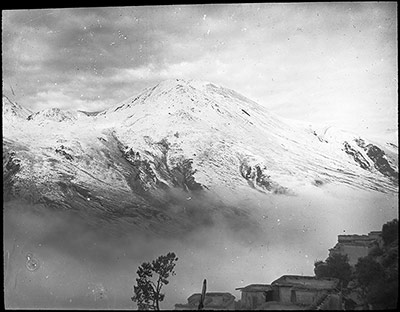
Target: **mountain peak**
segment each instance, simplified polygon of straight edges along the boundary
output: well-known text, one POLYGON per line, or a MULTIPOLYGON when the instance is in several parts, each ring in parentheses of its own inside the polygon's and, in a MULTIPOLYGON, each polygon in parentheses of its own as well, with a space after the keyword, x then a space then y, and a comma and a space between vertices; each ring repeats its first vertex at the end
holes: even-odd
POLYGON ((168 79, 158 83, 158 84, 152 87, 145 89, 142 93, 155 96, 166 94, 171 92, 181 94, 185 93, 187 94, 195 91, 200 92, 206 92, 212 88, 216 89, 221 87, 206 81, 191 79, 168 79))
POLYGON ((108 109, 98 114, 98 116, 106 116, 107 118, 113 116, 118 116, 118 120, 124 119, 124 115, 131 116, 139 111, 144 110, 151 114, 155 111, 168 111, 168 115, 175 115, 179 111, 179 115, 192 115, 196 112, 204 116, 211 108, 223 115, 223 111, 239 111, 241 114, 250 109, 266 112, 271 115, 266 109, 258 104, 233 90, 206 81, 191 79, 168 79, 158 83, 155 86, 147 88, 137 95, 127 99, 108 109), (134 108, 131 112, 131 108, 134 108))
POLYGON ((204 90, 207 86, 217 86, 207 81, 192 79, 168 79, 161 82, 156 86, 163 89, 168 88, 182 86, 188 86, 192 87, 196 89, 204 90))

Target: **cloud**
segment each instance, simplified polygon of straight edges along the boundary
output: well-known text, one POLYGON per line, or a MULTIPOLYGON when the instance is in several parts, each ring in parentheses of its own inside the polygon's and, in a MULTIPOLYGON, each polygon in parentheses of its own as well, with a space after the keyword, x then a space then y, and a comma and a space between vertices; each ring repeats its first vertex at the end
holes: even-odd
MULTIPOLYGON (((3 81, 13 86, 20 103, 32 109, 44 105, 25 100, 39 98, 38 93, 47 92, 56 82, 61 92, 72 99, 70 109, 82 104, 81 95, 91 108, 98 104, 101 108, 115 104, 166 78, 190 78, 206 80, 234 89, 276 112, 306 120, 314 110, 320 119, 329 119, 332 113, 348 106, 357 107, 358 112, 370 111, 360 118, 370 124, 374 124, 374 115, 386 118, 383 111, 393 111, 397 104, 397 58, 395 5, 388 3, 307 3, 303 4, 253 4, 122 7, 3 11, 3 81), (382 110, 377 110, 372 99, 377 99, 382 110), (99 95, 102 103, 97 101, 99 95)), ((338 125, 357 129, 359 120, 347 121, 348 115, 338 114, 338 125)), ((391 118, 387 125, 395 126, 391 118)))
POLYGON ((27 98, 33 101, 35 105, 34 109, 38 111, 49 107, 62 109, 67 110, 72 107, 76 110, 83 110, 94 111, 103 105, 99 100, 93 99, 90 101, 77 98, 69 96, 65 94, 61 91, 55 90, 49 90, 51 91, 41 92, 37 93, 35 96, 27 98))

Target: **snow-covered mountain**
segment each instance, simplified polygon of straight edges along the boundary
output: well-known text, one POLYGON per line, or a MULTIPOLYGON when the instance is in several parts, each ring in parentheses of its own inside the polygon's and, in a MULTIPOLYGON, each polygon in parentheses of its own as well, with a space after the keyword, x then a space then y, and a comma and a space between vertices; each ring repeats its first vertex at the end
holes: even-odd
MULTIPOLYGON (((70 112, 54 109, 33 113, 3 97, 3 190, 6 200, 19 197, 56 207, 97 213, 108 220, 122 218, 150 230, 159 231, 178 231, 192 226, 193 222, 205 222, 200 218, 193 218, 189 209, 184 213, 174 208, 180 200, 200 199, 208 194, 217 194, 220 188, 243 192, 256 189, 260 192, 277 196, 296 196, 297 189, 306 185, 321 189, 328 183, 342 184, 359 189, 391 193, 398 193, 398 154, 396 145, 370 141, 366 138, 331 127, 305 126, 279 118, 260 105, 229 89, 210 83, 191 80, 172 79, 162 82, 121 103, 99 113, 70 112), (175 190, 184 195, 177 196, 175 190)), ((239 212, 235 207, 209 207, 220 210, 224 216, 239 212)))

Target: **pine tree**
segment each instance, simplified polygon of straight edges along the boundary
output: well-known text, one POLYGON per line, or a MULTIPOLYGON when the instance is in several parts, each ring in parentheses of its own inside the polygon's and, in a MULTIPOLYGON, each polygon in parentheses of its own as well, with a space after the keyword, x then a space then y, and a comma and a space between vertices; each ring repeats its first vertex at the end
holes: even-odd
POLYGON ((171 252, 164 256, 160 256, 155 260, 150 263, 145 261, 138 269, 137 272, 138 278, 136 278, 136 284, 134 287, 134 296, 130 298, 137 303, 139 310, 160 310, 159 303, 164 300, 165 294, 161 293, 162 286, 169 283, 168 279, 171 275, 175 275, 174 268, 178 259, 174 253, 171 252))

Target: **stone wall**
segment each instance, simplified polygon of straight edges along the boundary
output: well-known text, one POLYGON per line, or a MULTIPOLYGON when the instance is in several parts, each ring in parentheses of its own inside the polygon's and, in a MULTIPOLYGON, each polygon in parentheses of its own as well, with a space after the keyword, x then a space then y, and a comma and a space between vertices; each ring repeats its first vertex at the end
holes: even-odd
POLYGON ((283 303, 291 303, 291 287, 279 287, 279 301, 283 303))
POLYGON ((297 303, 311 305, 315 301, 317 294, 317 292, 304 289, 296 289, 298 290, 294 290, 295 294, 295 302, 297 303))
POLYGON ((264 293, 262 292, 242 292, 241 306, 250 309, 255 309, 266 301, 266 298, 264 293))

